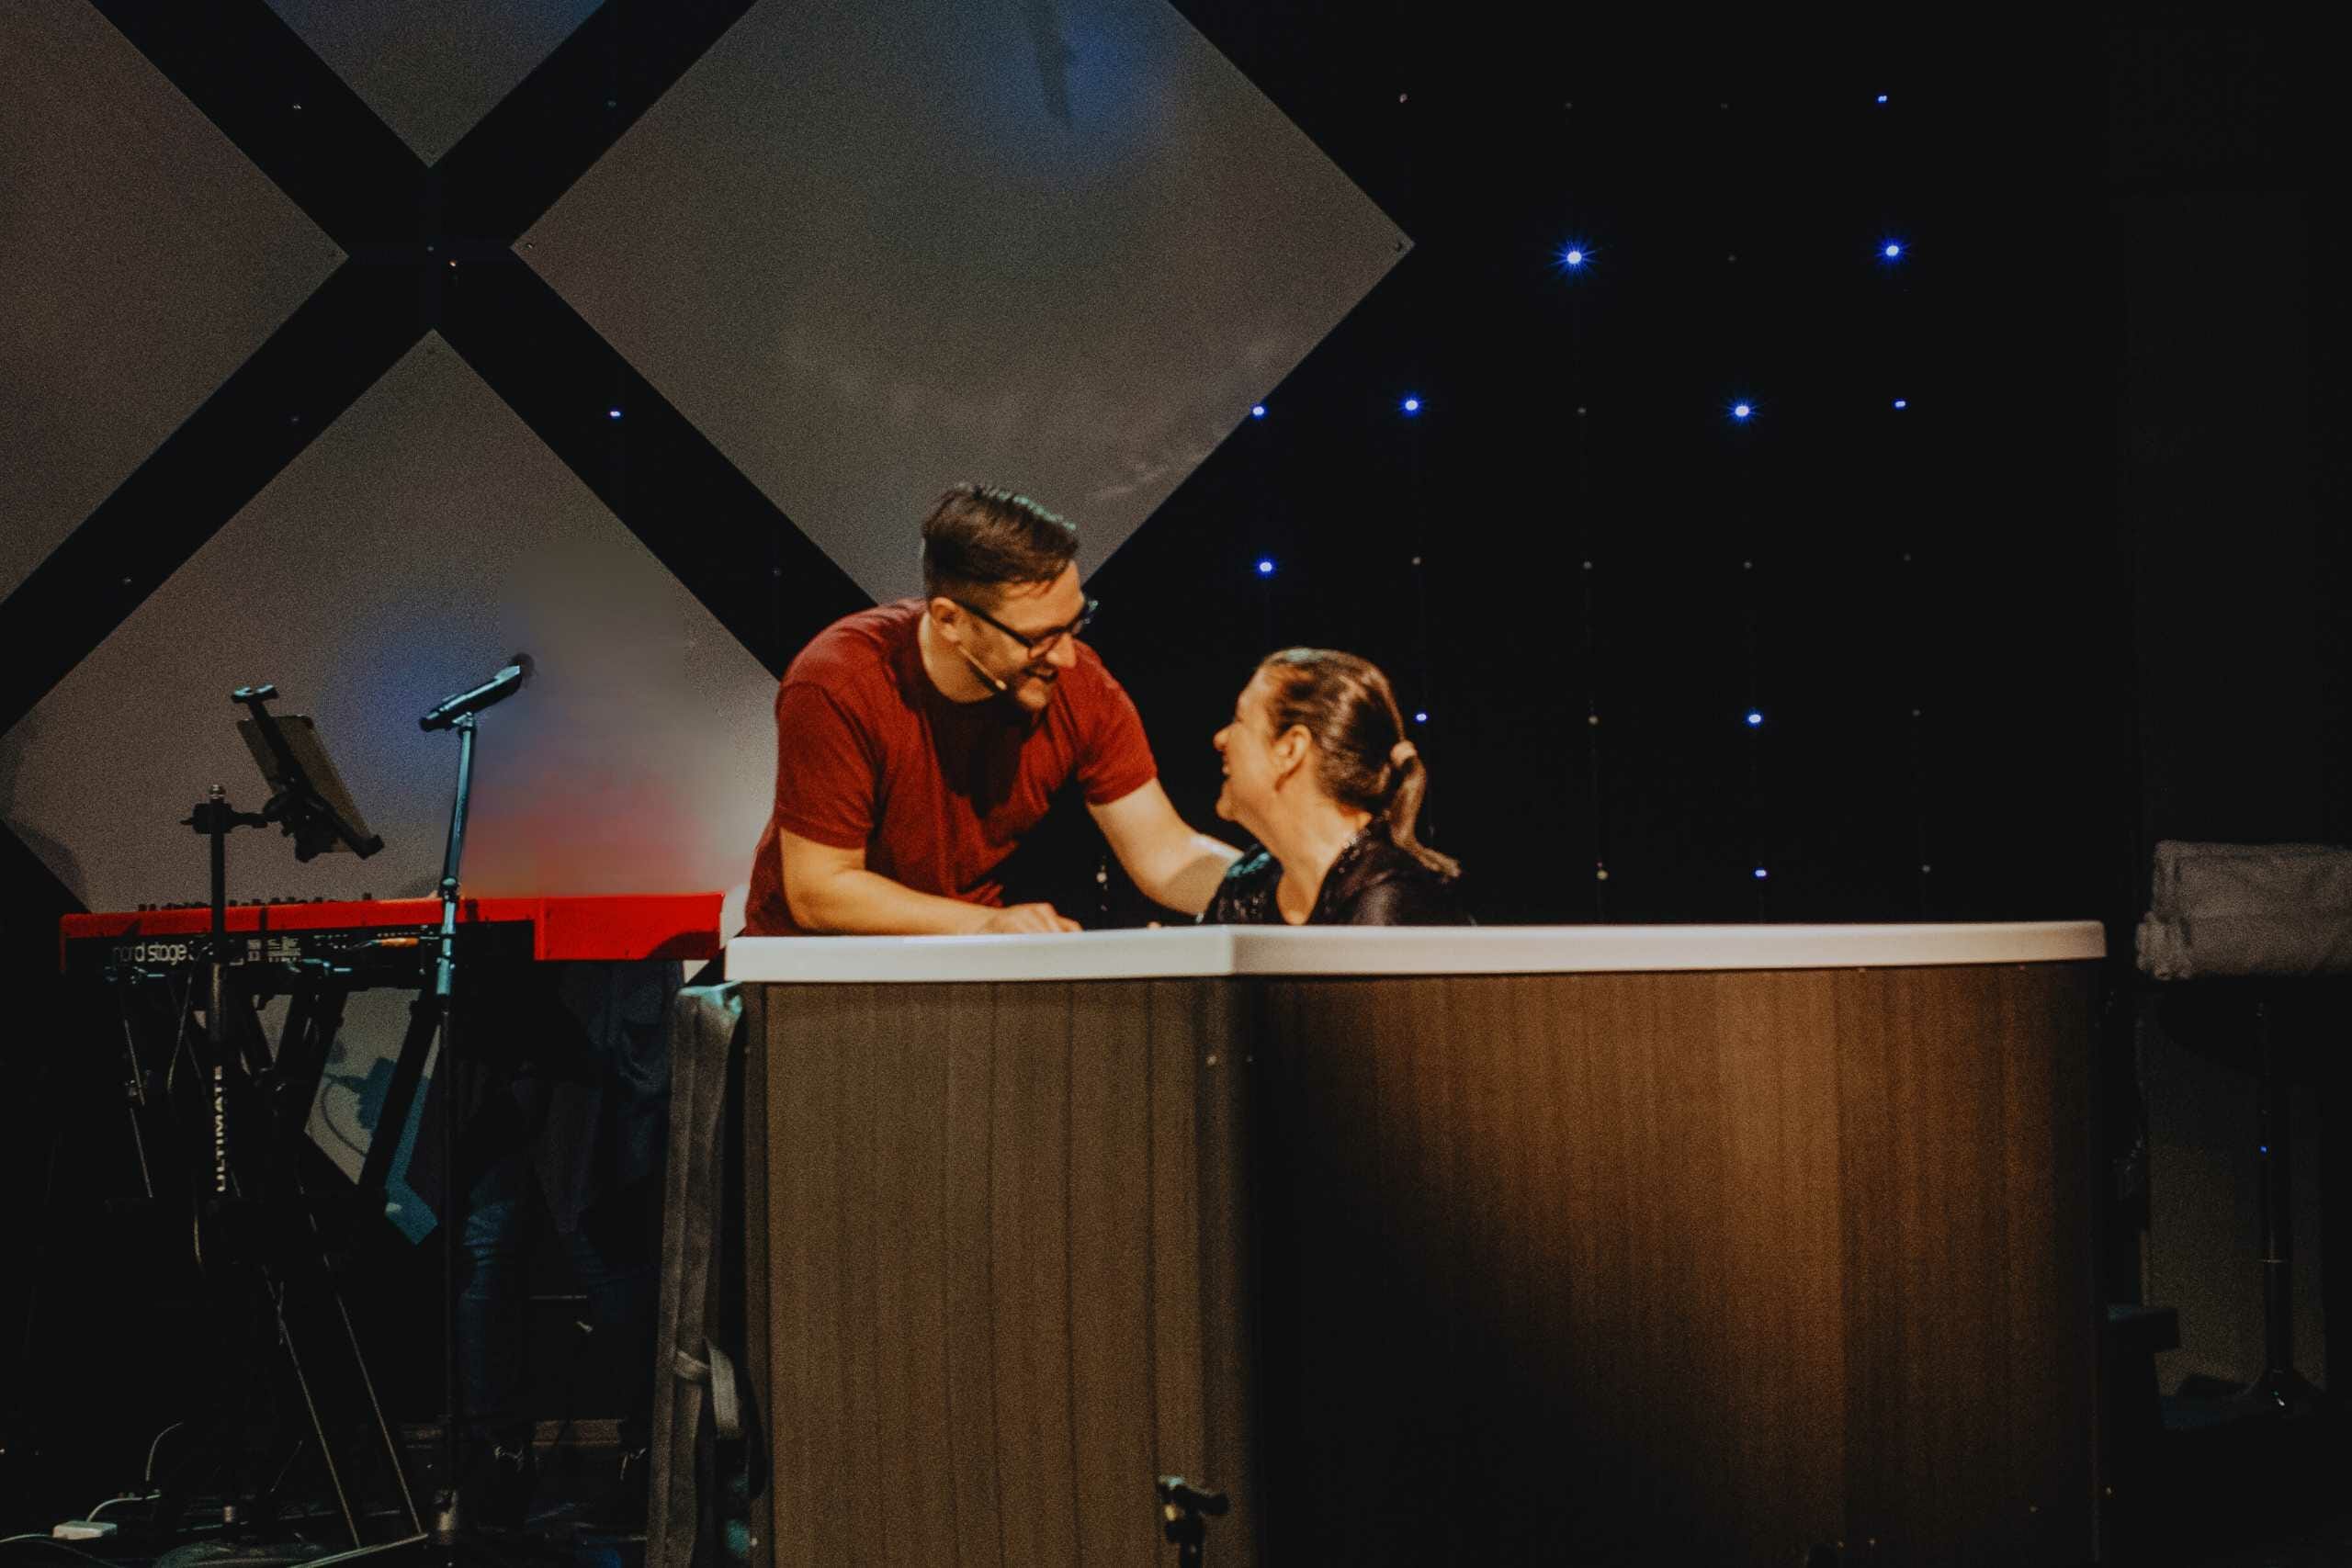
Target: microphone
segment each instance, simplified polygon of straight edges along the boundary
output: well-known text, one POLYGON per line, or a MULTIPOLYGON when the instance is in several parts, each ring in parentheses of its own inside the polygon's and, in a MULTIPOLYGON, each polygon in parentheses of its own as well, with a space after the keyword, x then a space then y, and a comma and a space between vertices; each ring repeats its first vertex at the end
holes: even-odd
POLYGON ((956 647, 958 653, 974 671, 999 694, 1007 694, 1010 690, 1009 684, 989 671, 957 643, 956 647))
POLYGON ((481 685, 451 696, 419 719, 420 729, 429 731, 450 728, 456 721, 494 705, 517 692, 530 678, 536 667, 529 654, 517 652, 507 665, 481 685))

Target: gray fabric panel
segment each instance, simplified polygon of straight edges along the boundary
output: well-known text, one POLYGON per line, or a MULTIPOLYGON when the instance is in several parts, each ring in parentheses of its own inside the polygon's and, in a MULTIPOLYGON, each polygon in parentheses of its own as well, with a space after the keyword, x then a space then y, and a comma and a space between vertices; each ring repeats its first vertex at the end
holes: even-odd
POLYGON ((710 1286, 717 1270, 725 1153, 721 1142, 729 1058, 741 1045, 743 1006, 740 987, 691 987, 680 992, 672 1010, 672 1150, 665 1199, 646 1560, 648 1568, 692 1568, 709 1499, 702 1495, 701 1419, 712 1377, 711 1334, 718 1314, 710 1286))
POLYGON ((2304 976, 2352 973, 2352 849, 2315 844, 2222 844, 2165 840, 2156 844, 2152 880, 2152 907, 2138 931, 2139 965, 2158 980, 2181 980, 2201 976, 2304 976))
POLYGON ((204 897, 204 846, 176 820, 216 782, 243 810, 258 810, 267 793, 233 725, 232 688, 268 680, 282 691, 278 712, 311 715, 384 851, 367 862, 335 852, 300 867, 277 834, 240 833, 229 851, 232 897, 429 897, 437 886, 458 754, 452 736, 420 734, 416 717, 445 696, 484 679, 519 648, 538 658, 532 685, 484 716, 463 875, 468 895, 666 892, 739 886, 772 800, 774 680, 437 335, 428 335, 38 704, 8 737, 18 754, 8 822, 91 908, 204 897))
POLYGON ((1013 485, 1081 524, 1083 570, 1099 565, 1390 268, 1407 243, 1372 202, 1164 0, 1036 0, 981 6, 949 0, 768 0, 747 14, 526 237, 522 254, 864 588, 884 599, 917 586, 913 523, 945 484, 967 479, 1013 485))
POLYGON ((8 309, 0 328, 0 427, 8 460, 0 464, 0 595, 4 599, 336 268, 343 254, 90 5, 54 0, 0 0, 0 276, 8 279, 8 309))
POLYGON ((599 6, 601 0, 267 0, 273 9, 429 164, 435 163, 599 6))

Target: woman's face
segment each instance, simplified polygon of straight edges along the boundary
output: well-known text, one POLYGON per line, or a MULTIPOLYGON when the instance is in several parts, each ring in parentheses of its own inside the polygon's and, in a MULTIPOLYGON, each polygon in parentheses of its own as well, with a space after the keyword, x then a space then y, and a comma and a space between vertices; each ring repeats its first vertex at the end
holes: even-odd
POLYGON ((1233 719, 1214 734, 1213 743, 1223 761, 1224 784, 1215 807, 1219 818, 1238 822, 1261 838, 1280 773, 1268 731, 1266 678, 1261 671, 1246 685, 1236 703, 1233 719))

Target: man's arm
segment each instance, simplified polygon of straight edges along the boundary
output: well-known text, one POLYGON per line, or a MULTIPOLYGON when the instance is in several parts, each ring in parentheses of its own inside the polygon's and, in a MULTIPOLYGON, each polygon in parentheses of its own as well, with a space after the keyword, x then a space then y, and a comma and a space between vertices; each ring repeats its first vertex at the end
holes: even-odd
POLYGON ((842 850, 778 829, 783 887, 794 921, 806 931, 850 934, 953 934, 1073 931, 1082 928, 1042 902, 1001 908, 920 893, 865 867, 865 849, 842 850))
POLYGON ((1165 907, 1195 916, 1207 908, 1226 871, 1239 852, 1218 840, 1193 831, 1179 817, 1157 778, 1115 801, 1089 808, 1124 868, 1146 896, 1165 907))

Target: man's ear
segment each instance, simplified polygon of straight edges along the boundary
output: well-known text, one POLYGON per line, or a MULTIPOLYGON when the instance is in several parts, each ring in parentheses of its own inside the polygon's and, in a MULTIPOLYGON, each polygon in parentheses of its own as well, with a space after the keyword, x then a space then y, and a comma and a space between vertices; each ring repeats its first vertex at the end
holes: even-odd
POLYGON ((944 596, 934 595, 928 599, 925 608, 925 613, 934 630, 950 634, 952 639, 960 630, 961 610, 953 601, 944 596))

